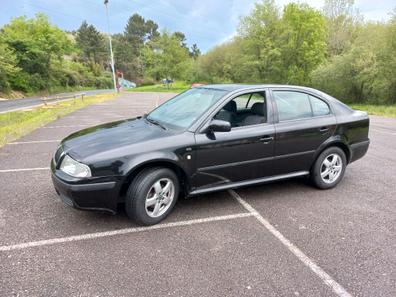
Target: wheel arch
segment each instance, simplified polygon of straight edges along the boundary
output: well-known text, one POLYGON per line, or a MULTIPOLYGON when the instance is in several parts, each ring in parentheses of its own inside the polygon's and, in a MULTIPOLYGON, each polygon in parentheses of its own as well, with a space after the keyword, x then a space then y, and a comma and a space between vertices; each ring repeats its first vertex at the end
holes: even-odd
POLYGON ((330 139, 321 145, 316 152, 311 167, 312 169, 312 167, 319 156, 322 152, 330 147, 337 147, 341 149, 342 149, 345 154, 347 160, 347 164, 350 162, 352 155, 351 149, 350 148, 346 141, 340 137, 336 137, 338 138, 334 138, 330 139))
POLYGON ((176 174, 179 179, 180 185, 180 190, 185 193, 189 191, 189 179, 187 174, 185 170, 178 164, 172 160, 166 159, 157 159, 153 160, 149 160, 139 164, 132 168, 128 173, 123 181, 121 188, 120 187, 119 197, 124 197, 126 194, 130 184, 139 173, 148 168, 152 168, 156 167, 167 168, 171 170, 176 174))

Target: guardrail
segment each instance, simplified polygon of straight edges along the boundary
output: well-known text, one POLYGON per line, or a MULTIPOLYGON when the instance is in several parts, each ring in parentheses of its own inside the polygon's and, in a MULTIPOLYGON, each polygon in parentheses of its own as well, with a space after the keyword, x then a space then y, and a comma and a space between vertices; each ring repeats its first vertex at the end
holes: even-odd
POLYGON ((105 90, 96 90, 84 92, 72 93, 66 93, 44 97, 36 97, 16 99, 4 100, 0 100, 0 114, 11 112, 19 111, 28 110, 41 106, 46 106, 50 104, 54 104, 58 102, 69 100, 80 100, 84 101, 85 97, 92 95, 95 95, 105 93, 111 93, 115 91, 113 89, 105 90))
POLYGON ((81 97, 81 100, 84 101, 84 96, 87 94, 83 93, 78 94, 68 95, 63 96, 59 96, 48 98, 41 98, 41 100, 44 105, 48 105, 50 103, 55 103, 60 101, 73 100, 74 100, 81 97))

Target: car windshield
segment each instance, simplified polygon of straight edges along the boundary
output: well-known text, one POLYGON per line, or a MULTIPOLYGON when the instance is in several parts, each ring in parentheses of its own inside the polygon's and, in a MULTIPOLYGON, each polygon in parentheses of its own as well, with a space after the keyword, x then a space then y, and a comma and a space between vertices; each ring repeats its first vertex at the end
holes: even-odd
POLYGON ((191 126, 199 117, 222 97, 228 92, 226 91, 213 89, 199 88, 193 88, 171 99, 160 106, 147 115, 148 120, 157 122, 166 127, 169 127, 175 129, 185 129, 191 126))

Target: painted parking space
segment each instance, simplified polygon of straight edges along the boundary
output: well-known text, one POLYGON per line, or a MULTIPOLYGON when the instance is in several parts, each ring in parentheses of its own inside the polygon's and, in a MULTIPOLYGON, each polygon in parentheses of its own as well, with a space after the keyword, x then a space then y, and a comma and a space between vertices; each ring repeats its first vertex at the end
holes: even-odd
MULTIPOLYGON (((113 215, 104 213, 79 211, 71 208, 63 203, 55 192, 50 177, 50 170, 35 170, 37 171, 2 173, 2 202, 0 209, 2 216, 0 227, 0 245, 7 245, 20 243, 103 231, 114 230, 131 227, 136 227, 127 217, 121 205, 117 215, 113 215)), ((204 195, 196 199, 180 200, 175 209, 166 220, 167 223, 172 222, 235 214, 242 212, 243 208, 226 193, 222 193, 204 195)))
POLYGON ((333 190, 321 191, 314 188, 305 179, 299 179, 237 190, 239 194, 272 223, 283 234, 303 250, 326 271, 337 279, 342 280, 343 284, 352 295, 363 296, 394 296, 396 292, 396 256, 394 252, 396 245, 396 195, 395 154, 396 140, 389 139, 372 132, 372 145, 367 155, 361 160, 348 166, 344 180, 333 190))
POLYGON ((27 295, 75 296, 83 292, 83 296, 249 296, 334 296, 330 289, 322 284, 318 278, 307 269, 270 234, 263 232, 261 225, 251 218, 242 218, 232 220, 213 222, 182 227, 178 227, 83 241, 2 253, 0 267, 4 273, 2 280, 3 294, 9 295, 23 292, 27 295))

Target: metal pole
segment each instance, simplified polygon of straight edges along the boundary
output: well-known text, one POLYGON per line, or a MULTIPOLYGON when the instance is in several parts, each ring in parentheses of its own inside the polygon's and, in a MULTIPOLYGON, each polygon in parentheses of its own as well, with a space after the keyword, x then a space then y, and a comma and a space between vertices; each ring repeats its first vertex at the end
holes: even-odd
POLYGON ((111 60, 111 66, 113 79, 114 89, 116 93, 117 91, 116 80, 114 63, 114 59, 112 47, 112 41, 110 32, 109 17, 108 12, 108 8, 107 3, 108 5, 108 0, 105 0, 104 3, 106 9, 106 13, 108 30, 109 44, 111 60))

